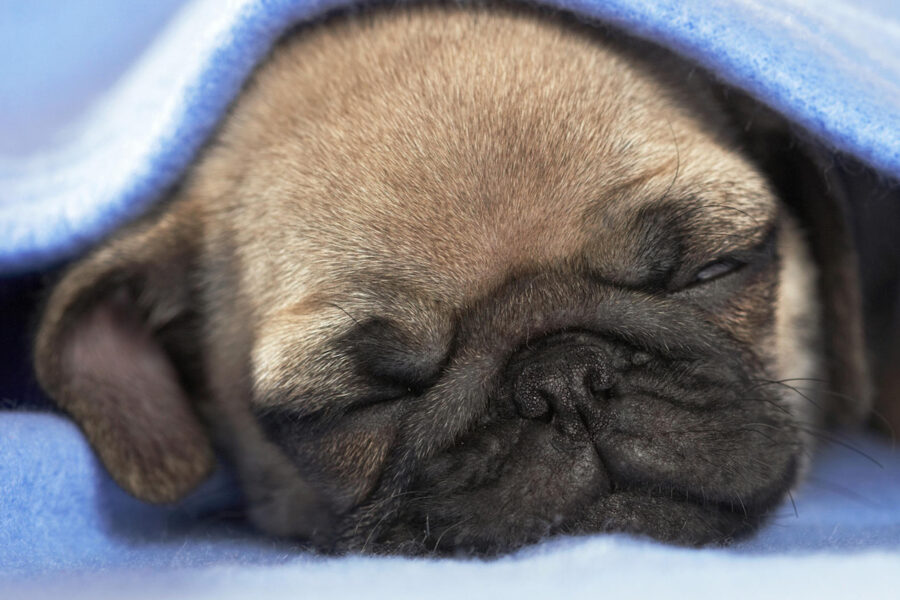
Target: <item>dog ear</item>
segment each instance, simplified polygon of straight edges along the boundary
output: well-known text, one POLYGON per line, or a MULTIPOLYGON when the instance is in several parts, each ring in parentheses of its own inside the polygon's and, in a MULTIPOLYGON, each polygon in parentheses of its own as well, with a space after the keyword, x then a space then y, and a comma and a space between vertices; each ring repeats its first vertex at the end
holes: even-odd
POLYGON ((185 343, 198 337, 193 327, 191 276, 195 266, 199 221, 171 211, 127 229, 70 269, 50 295, 36 338, 34 358, 37 378, 44 389, 78 424, 115 481, 126 490, 142 500, 163 503, 176 500, 202 481, 214 465, 214 456, 209 439, 191 404, 188 383, 177 366, 191 357, 185 343))
POLYGON ((835 162, 835 156, 817 144, 796 134, 784 120, 752 100, 731 91, 729 95, 729 110, 744 133, 743 143, 751 155, 763 168, 781 198, 802 224, 819 271, 818 289, 823 311, 825 371, 828 388, 823 398, 828 422, 841 425, 858 424, 869 415, 872 405, 872 386, 867 358, 859 261, 850 211, 849 194, 835 162))

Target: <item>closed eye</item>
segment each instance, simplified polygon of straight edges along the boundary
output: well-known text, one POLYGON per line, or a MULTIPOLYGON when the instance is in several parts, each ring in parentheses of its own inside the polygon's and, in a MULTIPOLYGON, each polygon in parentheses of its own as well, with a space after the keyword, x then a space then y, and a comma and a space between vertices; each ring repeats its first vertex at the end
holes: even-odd
POLYGON ((763 266, 770 263, 776 256, 777 229, 773 226, 759 243, 755 247, 731 252, 729 256, 724 257, 708 262, 696 271, 686 287, 690 287, 718 280, 739 271, 748 266, 763 266))
POLYGON ((732 258, 723 258, 708 263, 697 271, 690 285, 694 285, 709 282, 718 279, 736 271, 747 264, 745 262, 732 258))
POLYGON ((380 387, 389 394, 418 393, 436 381, 443 367, 448 349, 438 341, 417 339, 409 334, 397 323, 387 318, 373 317, 358 323, 337 342, 354 360, 358 370, 368 378, 374 387, 380 387))

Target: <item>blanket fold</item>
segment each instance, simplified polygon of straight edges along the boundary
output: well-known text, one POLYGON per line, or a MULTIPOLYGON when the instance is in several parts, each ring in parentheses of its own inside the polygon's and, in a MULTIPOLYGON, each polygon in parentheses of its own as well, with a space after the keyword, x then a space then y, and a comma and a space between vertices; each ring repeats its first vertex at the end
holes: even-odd
MULTIPOLYGON (((0 159, 0 273, 16 273, 44 266, 81 250, 121 222, 142 212, 173 184, 207 138, 252 69, 281 34, 289 28, 347 4, 350 0, 196 0, 190 2, 118 84, 106 93, 65 144, 34 156, 0 159)), ((751 93, 827 143, 896 178, 900 172, 900 4, 879 0, 862 0, 851 4, 836 0, 553 0, 548 3, 586 18, 609 23, 666 46, 707 67, 724 80, 751 93)))
MULTIPOLYGON (((174 185, 210 135, 254 67, 284 32, 350 4, 352 0, 189 0, 115 85, 97 92, 97 101, 56 146, 20 156, 0 156, 0 314, 0 403, 9 410, 0 413, 0 589, 97 597, 99 587, 73 585, 81 572, 101 573, 139 596, 165 597, 159 580, 149 586, 148 569, 181 569, 167 580, 176 590, 199 597, 201 587, 218 598, 245 597, 254 589, 280 595, 396 597, 480 594, 514 598, 555 595, 566 585, 572 597, 610 593, 644 597, 691 584, 697 597, 809 594, 822 598, 843 596, 841 582, 856 585, 860 594, 900 588, 900 498, 900 454, 886 444, 863 437, 840 438, 840 444, 826 444, 809 480, 759 535, 727 549, 687 550, 622 536, 554 540, 497 562, 463 561, 436 562, 370 558, 328 559, 306 555, 289 542, 266 539, 251 532, 233 509, 240 499, 230 475, 221 471, 183 505, 156 508, 134 501, 114 486, 92 455, 77 428, 57 414, 21 411, 42 402, 28 371, 27 313, 36 305, 40 271, 76 256, 118 225, 148 209, 174 185), (66 584, 50 585, 48 575, 66 574, 66 584)), ((900 3, 891 0, 668 0, 544 0, 545 4, 656 42, 679 53, 774 108, 824 144, 891 178, 900 179, 900 3)), ((27 29, 29 21, 8 2, 0 4, 0 17, 27 29)), ((0 73, 17 58, 0 54, 0 73)))

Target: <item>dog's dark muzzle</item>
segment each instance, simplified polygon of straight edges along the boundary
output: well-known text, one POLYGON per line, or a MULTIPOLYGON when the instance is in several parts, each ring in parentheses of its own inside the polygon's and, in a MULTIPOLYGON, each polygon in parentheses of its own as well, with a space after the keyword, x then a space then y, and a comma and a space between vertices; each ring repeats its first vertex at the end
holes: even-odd
POLYGON ((518 414, 524 418, 546 420, 556 415, 563 418, 571 417, 584 408, 602 400, 605 393, 613 384, 614 376, 611 352, 602 339, 586 334, 563 334, 541 342, 536 349, 526 348, 511 366, 512 397, 518 414))

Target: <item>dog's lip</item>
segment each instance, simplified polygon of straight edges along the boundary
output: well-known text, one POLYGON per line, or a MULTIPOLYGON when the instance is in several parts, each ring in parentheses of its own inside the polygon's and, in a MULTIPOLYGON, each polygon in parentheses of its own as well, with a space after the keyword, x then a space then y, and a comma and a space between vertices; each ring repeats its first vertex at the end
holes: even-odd
MULTIPOLYGON (((724 482, 704 488, 705 482, 680 471, 656 468, 652 465, 638 461, 630 454, 619 454, 614 448, 621 445, 621 436, 643 438, 628 431, 607 429, 603 431, 600 438, 592 436, 591 440, 610 480, 612 494, 620 491, 639 492, 651 495, 672 495, 702 506, 720 505, 733 508, 738 512, 765 512, 781 501, 797 481, 802 456, 786 448, 771 472, 763 476, 749 471, 744 477, 739 470, 734 476, 739 478, 734 484, 724 482)), ((693 461, 709 461, 698 455, 693 461)), ((705 475, 702 480, 709 480, 705 475)))
MULTIPOLYGON (((770 498, 752 503, 712 501, 703 499, 699 493, 686 492, 674 487, 654 486, 640 487, 615 487, 608 493, 601 494, 579 514, 555 523, 548 516, 547 529, 536 537, 527 535, 515 542, 512 547, 494 548, 491 541, 480 542, 477 535, 461 543, 471 552, 491 556, 499 552, 507 552, 545 537, 558 535, 607 534, 621 533, 650 536, 661 541, 693 547, 728 543, 751 535, 762 525, 787 492, 787 488, 780 490, 770 498), (670 507, 672 513, 685 521, 673 531, 660 535, 655 518, 648 518, 644 511, 648 508, 646 502, 650 502, 654 509, 670 507), (686 527, 691 519, 704 526, 698 530, 696 526, 686 527)), ((428 552, 451 553, 458 550, 455 546, 435 547, 428 552)), ((444 530, 436 529, 430 542, 439 544, 444 537, 444 530)))
MULTIPOLYGON (((608 480, 609 486, 603 490, 597 489, 595 495, 582 508, 559 520, 547 517, 548 527, 539 537, 563 534, 628 533, 650 536, 674 543, 692 546, 721 543, 741 538, 753 533, 785 498, 794 483, 800 462, 798 456, 793 456, 780 474, 764 487, 740 498, 736 493, 733 499, 711 498, 702 491, 664 482, 608 480), (672 538, 660 538, 654 531, 653 515, 647 512, 648 503, 657 509, 671 507, 674 514, 685 515, 685 519, 693 519, 705 527, 689 527, 682 538, 675 532, 672 538), (699 538, 690 537, 697 531, 703 532, 699 538)), ((367 528, 361 535, 367 539, 371 536, 367 528)), ((470 540, 465 544, 477 544, 477 537, 470 540)), ((432 527, 436 524, 432 514, 432 527)))
POLYGON ((650 536, 662 541, 690 546, 699 546, 720 544, 744 538, 754 533, 781 503, 788 494, 799 466, 797 458, 793 456, 790 463, 779 478, 751 498, 735 498, 731 500, 711 500, 699 492, 662 484, 613 482, 610 492, 599 497, 579 515, 563 523, 555 532, 572 534, 625 533, 650 536), (658 520, 640 516, 648 507, 648 502, 656 511, 662 507, 684 521, 666 533, 660 534, 658 520), (699 537, 697 528, 685 528, 692 517, 704 526, 699 537))
POLYGON ((615 476, 615 472, 610 472, 610 496, 618 494, 640 494, 650 497, 668 498, 675 502, 684 502, 723 512, 751 517, 764 515, 780 504, 790 490, 796 478, 799 467, 798 456, 792 456, 780 475, 772 480, 770 484, 749 494, 736 495, 732 498, 715 498, 700 490, 693 490, 686 487, 662 482, 638 481, 625 481, 615 476))
POLYGON ((619 491, 604 497, 578 517, 557 528, 554 534, 625 534, 647 536, 662 542, 694 547, 724 544, 745 538, 758 530, 770 514, 769 510, 744 509, 726 504, 698 503, 692 500, 662 494, 651 496, 637 492, 619 491), (678 519, 677 523, 666 532, 665 524, 659 522, 659 516, 644 512, 660 510, 678 519))

